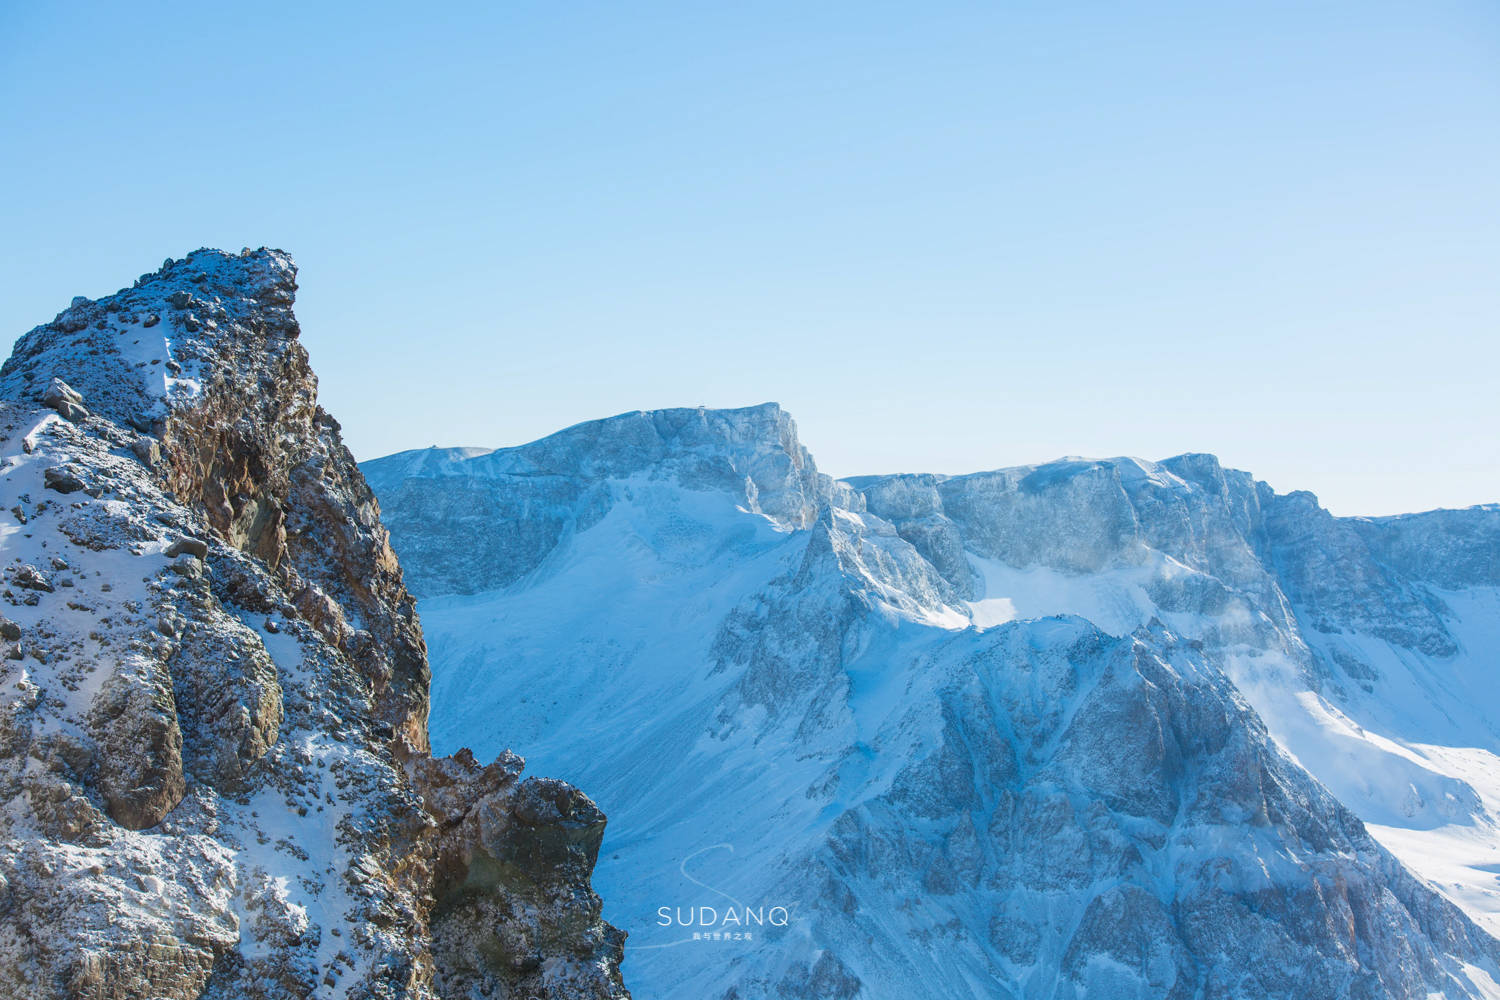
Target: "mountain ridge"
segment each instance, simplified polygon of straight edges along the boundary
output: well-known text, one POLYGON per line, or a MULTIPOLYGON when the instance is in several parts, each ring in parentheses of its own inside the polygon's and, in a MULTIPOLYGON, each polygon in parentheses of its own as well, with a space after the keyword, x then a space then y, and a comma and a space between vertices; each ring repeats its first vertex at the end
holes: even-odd
POLYGON ((433 652, 436 741, 476 739, 486 718, 519 726, 548 765, 576 768, 616 816, 607 894, 640 945, 630 958, 638 982, 667 996, 1072 996, 1074 990, 1133 996, 1496 996, 1493 932, 1500 903, 1488 866, 1500 795, 1481 778, 1495 750, 1494 698, 1484 691, 1485 624, 1500 612, 1482 554, 1455 571, 1440 550, 1490 544, 1492 507, 1365 530, 1198 453, 1163 460, 1067 460, 955 477, 912 475, 830 480, 806 528, 757 513, 739 490, 677 480, 670 464, 592 482, 589 495, 542 497, 524 475, 498 474, 481 486, 497 505, 473 510, 479 476, 376 481, 397 547, 410 562, 433 652), (633 899, 715 897, 702 884, 741 899, 796 899, 797 927, 719 963, 680 948, 633 899), (450 583, 422 568, 475 545, 524 572, 450 583), (1422 746, 1447 717, 1483 750, 1422 746), (552 519, 567 524, 518 551, 502 535, 552 519), (512 704, 503 693, 547 678, 553 691, 512 704), (1323 919, 1360 928, 1342 945, 1315 929, 1323 919), (440 516, 448 489, 473 513, 458 523, 440 516), (1400 926, 1411 949, 1398 958, 1377 926, 1400 926), (1424 580, 1434 570, 1467 589, 1439 597, 1424 580), (1155 930, 1127 941, 1109 930, 1121 919, 1155 930), (735 848, 721 858, 694 816, 735 848), (1329 880, 1354 894, 1337 903, 1315 887, 1329 880), (1254 915, 1268 905, 1287 929, 1274 933, 1254 915), (699 857, 687 882, 668 859, 699 857), (1342 805, 1353 809, 1330 828, 1317 818, 1342 805), (1279 874, 1257 884, 1257 857, 1279 874))

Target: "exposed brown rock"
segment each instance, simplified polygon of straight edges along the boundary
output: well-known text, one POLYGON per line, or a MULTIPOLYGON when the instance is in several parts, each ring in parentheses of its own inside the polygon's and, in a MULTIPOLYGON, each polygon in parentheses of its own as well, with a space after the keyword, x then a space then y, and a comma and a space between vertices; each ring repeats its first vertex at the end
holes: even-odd
POLYGON ((141 1000, 314 997, 336 992, 363 1000, 468 998, 472 987, 550 998, 627 998, 618 970, 623 935, 603 923, 589 881, 605 819, 585 796, 560 782, 522 781, 516 756, 480 768, 471 758, 431 759, 426 724, 429 674, 420 626, 373 497, 317 395, 292 312, 296 270, 284 254, 263 250, 234 255, 202 250, 100 303, 81 298, 55 320, 26 334, 0 373, 0 442, 9 461, 0 504, 25 532, 9 534, 0 683, 13 694, 0 711, 0 996, 141 1000), (147 336, 160 341, 161 367, 134 360, 147 336))

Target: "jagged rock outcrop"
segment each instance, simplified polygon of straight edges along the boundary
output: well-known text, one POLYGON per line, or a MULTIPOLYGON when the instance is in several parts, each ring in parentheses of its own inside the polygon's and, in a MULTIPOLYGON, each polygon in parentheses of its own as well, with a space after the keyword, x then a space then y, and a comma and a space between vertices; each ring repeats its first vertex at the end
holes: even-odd
POLYGON ((605 828, 605 817, 589 798, 565 782, 542 778, 518 779, 524 761, 509 752, 482 769, 466 750, 449 758, 416 758, 412 768, 438 826, 439 847, 433 887, 432 948, 441 996, 598 995, 600 961, 616 968, 623 957, 624 935, 601 920, 601 901, 588 887, 605 828))
POLYGON ((559 781, 523 780, 514 754, 484 769, 467 756, 434 761, 427 749, 428 670, 422 633, 374 498, 317 397, 292 308, 296 269, 284 253, 199 251, 98 302, 83 299, 21 339, 0 373, 0 541, 5 619, 0 677, 0 994, 28 998, 455 997, 520 995, 597 1000, 627 996, 618 973, 622 936, 602 922, 589 882, 604 818, 584 795, 559 781), (506 858, 505 876, 454 889, 453 878, 480 857, 506 858))

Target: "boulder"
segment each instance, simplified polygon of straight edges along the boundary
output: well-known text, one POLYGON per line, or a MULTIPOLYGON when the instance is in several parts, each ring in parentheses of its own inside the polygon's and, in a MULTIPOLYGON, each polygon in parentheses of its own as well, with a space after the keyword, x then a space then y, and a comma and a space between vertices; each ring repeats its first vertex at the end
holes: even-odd
POLYGON ((82 396, 59 378, 54 377, 43 394, 42 400, 45 405, 55 410, 66 419, 76 422, 89 416, 89 412, 82 404, 82 396))
POLYGON ((53 467, 44 470, 44 484, 46 488, 65 494, 81 491, 85 488, 85 484, 78 476, 63 468, 53 467))
POLYGON ((44 573, 34 565, 24 564, 13 571, 11 579, 14 585, 24 589, 50 593, 54 590, 53 585, 44 573))
POLYGON ((208 546, 205 541, 189 536, 182 536, 168 546, 164 554, 169 558, 175 558, 184 554, 190 555, 200 560, 206 559, 208 552, 208 546))

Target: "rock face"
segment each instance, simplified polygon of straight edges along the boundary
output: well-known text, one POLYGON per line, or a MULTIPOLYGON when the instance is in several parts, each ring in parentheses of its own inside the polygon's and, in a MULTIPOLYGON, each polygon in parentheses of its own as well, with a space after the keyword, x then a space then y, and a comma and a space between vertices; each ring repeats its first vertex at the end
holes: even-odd
POLYGON ((427 739, 428 670, 423 636, 373 495, 322 409, 292 311, 296 268, 284 253, 199 251, 96 303, 85 299, 23 337, 0 373, 0 539, 6 607, 0 687, 0 994, 26 998, 473 997, 621 998, 621 934, 602 923, 589 880, 605 819, 585 796, 563 783, 522 778, 514 754, 482 768, 468 754, 433 760, 427 739), (503 877, 486 877, 492 858, 505 859, 503 877))
POLYGON ((411 543, 402 564, 418 592, 471 594, 501 587, 533 571, 565 536, 586 530, 606 514, 613 503, 608 484, 623 480, 676 482, 686 489, 721 492, 734 497, 746 508, 789 528, 808 528, 832 486, 797 441, 794 421, 774 403, 732 411, 678 409, 640 413, 582 424, 532 444, 502 451, 431 448, 371 464, 366 472, 403 522, 391 528, 411 543), (446 532, 468 530, 473 544, 463 553, 446 544, 425 545, 424 524, 442 523, 446 532), (407 479, 443 479, 443 490, 403 489, 407 479))
POLYGON ((1157 462, 1072 460, 960 477, 906 475, 833 482, 819 475, 778 409, 631 413, 508 451, 415 451, 365 464, 401 551, 433 570, 413 577, 432 653, 435 746, 498 750, 485 731, 514 732, 538 761, 583 780, 612 816, 600 879, 613 921, 627 928, 636 987, 661 997, 1378 998, 1500 997, 1500 901, 1492 876, 1500 859, 1500 699, 1491 680, 1500 640, 1500 507, 1376 519, 1335 519, 1308 494, 1282 495, 1203 454, 1157 462), (445 577, 444 560, 476 545, 518 573, 445 577), (761 456, 754 494, 729 476, 682 475, 682 470, 742 467, 745 455, 761 456), (645 435, 649 448, 619 445, 661 425, 696 429, 691 442, 645 435), (765 495, 800 497, 795 517, 755 500, 765 495))

